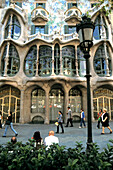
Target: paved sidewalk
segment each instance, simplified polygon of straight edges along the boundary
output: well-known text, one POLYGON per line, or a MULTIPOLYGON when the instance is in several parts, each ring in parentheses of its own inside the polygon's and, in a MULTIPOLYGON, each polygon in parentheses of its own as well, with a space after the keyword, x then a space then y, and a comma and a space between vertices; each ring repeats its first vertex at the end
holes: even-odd
MULTIPOLYGON (((87 139, 87 128, 83 128, 79 129, 79 123, 74 123, 74 127, 64 127, 65 134, 64 132, 64 134, 58 133, 60 134, 54 134, 59 138, 60 144, 61 145, 65 145, 67 149, 68 148, 73 148, 75 147, 75 143, 76 141, 80 142, 81 141, 84 147, 86 147, 87 139)), ((19 125, 14 125, 14 129, 18 132, 17 140, 22 142, 25 143, 29 140, 28 139, 32 137, 35 131, 40 131, 41 135, 41 137, 44 139, 47 135, 48 137, 48 133, 50 130, 54 130, 56 133, 56 126, 53 124, 48 125, 40 124, 17 124, 19 125)), ((107 143, 109 143, 109 140, 112 139, 113 139, 113 133, 111 134, 109 134, 109 131, 106 127, 105 131, 105 135, 101 135, 101 133, 102 129, 96 129, 97 122, 96 122, 92 124, 92 126, 93 142, 97 142, 100 148, 100 151, 102 151, 104 147, 107 147, 107 143)), ((0 129, 0 144, 6 144, 11 138, 14 134, 9 127, 6 138, 1 136, 4 134, 5 127, 2 129, 0 129)), ((110 122, 110 126, 113 131, 113 122, 110 122)), ((60 130, 61 132, 61 128, 59 128, 60 130)), ((87 126, 87 123, 86 124, 87 126)))

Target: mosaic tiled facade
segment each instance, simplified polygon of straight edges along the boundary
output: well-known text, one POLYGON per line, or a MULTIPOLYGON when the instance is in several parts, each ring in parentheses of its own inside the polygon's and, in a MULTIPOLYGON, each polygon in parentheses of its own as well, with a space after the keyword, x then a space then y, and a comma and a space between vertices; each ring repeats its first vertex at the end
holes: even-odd
POLYGON ((112 45, 113 43, 113 32, 112 28, 113 20, 113 13, 106 16, 103 9, 107 10, 108 6, 106 2, 98 7, 96 5, 97 1, 87 1, 71 0, 64 1, 62 0, 52 1, 40 0, 16 2, 13 0, 3 1, 0 5, 0 73, 0 110, 3 114, 3 118, 5 121, 9 109, 13 114, 13 122, 17 123, 36 122, 50 123, 55 122, 58 115, 58 111, 61 110, 64 116, 64 122, 66 122, 67 108, 69 106, 71 107, 73 114, 73 121, 79 120, 80 110, 82 107, 85 111, 86 117, 87 120, 87 102, 86 98, 87 94, 87 87, 85 75, 86 73, 86 64, 83 55, 78 46, 79 44, 79 38, 76 30, 76 26, 81 20, 81 16, 87 11, 95 25, 93 44, 90 53, 91 83, 91 90, 92 120, 97 119, 97 114, 100 109, 107 108, 110 116, 110 120, 113 119, 113 49, 112 45))

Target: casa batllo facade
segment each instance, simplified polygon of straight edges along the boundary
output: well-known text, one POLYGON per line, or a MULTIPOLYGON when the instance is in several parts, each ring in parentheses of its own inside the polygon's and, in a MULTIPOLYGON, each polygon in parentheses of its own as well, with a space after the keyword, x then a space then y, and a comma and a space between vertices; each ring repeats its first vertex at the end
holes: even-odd
MULTIPOLYGON (((0 85, 0 111, 2 112, 4 121, 7 118, 8 110, 13 112, 13 122, 17 123, 36 122, 42 122, 48 124, 55 121, 60 109, 64 114, 64 123, 66 120, 67 107, 70 106, 73 114, 73 121, 79 120, 80 111, 83 107, 87 118, 87 87, 85 75, 86 73, 86 64, 83 55, 78 46, 79 44, 79 38, 76 29, 76 24, 80 23, 82 14, 82 12, 77 5, 79 1, 73 1, 67 0, 66 5, 67 9, 64 14, 64 20, 65 22, 63 35, 56 31, 53 35, 50 33, 48 24, 49 16, 49 12, 46 8, 47 2, 46 0, 35 1, 34 4, 35 8, 31 12, 30 18, 28 15, 27 10, 22 9, 22 3, 18 2, 10 1, 9 6, 5 7, 5 1, 3 0, 0 10, 0 85)), ((90 8, 89 12, 91 19, 95 24, 94 36, 93 41, 93 46, 90 51, 90 55, 91 81, 91 93, 92 115, 93 120, 97 119, 97 114, 100 109, 107 108, 110 115, 110 120, 113 119, 113 53, 112 18, 112 13, 107 17, 101 9, 107 4, 102 5, 98 8, 94 5, 97 1, 90 1, 90 8)))

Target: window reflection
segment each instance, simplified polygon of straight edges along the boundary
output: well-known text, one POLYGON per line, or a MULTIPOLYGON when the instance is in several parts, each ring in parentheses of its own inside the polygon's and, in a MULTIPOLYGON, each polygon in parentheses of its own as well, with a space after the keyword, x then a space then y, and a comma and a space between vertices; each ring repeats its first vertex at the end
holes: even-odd
POLYGON ((56 85, 54 86, 55 88, 50 91, 49 96, 49 111, 50 109, 49 117, 51 122, 54 121, 52 122, 56 121, 56 119, 58 116, 58 112, 59 110, 63 112, 64 102, 64 92, 58 87, 62 85, 56 85), (57 88, 59 89, 56 89, 57 88))
POLYGON ((72 110, 72 113, 80 113, 81 107, 81 98, 82 94, 81 93, 78 89, 74 88, 72 88, 69 92, 69 104, 72 110))
POLYGON ((34 90, 33 89, 31 96, 32 96, 32 100, 31 103, 32 101, 31 106, 31 113, 43 113, 44 115, 45 111, 45 91, 43 89, 39 88, 38 88, 34 90))

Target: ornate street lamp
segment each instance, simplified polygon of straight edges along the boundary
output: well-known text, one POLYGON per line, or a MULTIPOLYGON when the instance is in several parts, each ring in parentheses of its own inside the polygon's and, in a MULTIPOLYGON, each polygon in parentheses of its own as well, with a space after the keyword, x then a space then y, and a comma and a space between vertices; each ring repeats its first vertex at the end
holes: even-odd
POLYGON ((81 21, 80 24, 77 24, 77 33, 79 34, 80 44, 80 46, 79 44, 81 50, 84 54, 84 58, 86 59, 86 76, 85 76, 87 79, 87 108, 88 124, 88 131, 87 148, 89 148, 90 147, 92 142, 93 142, 92 139, 92 119, 91 104, 91 100, 90 83, 90 79, 91 75, 90 74, 90 66, 89 61, 90 55, 89 53, 90 49, 93 45, 93 32, 95 27, 93 21, 92 23, 91 19, 86 16, 83 16, 81 21))

